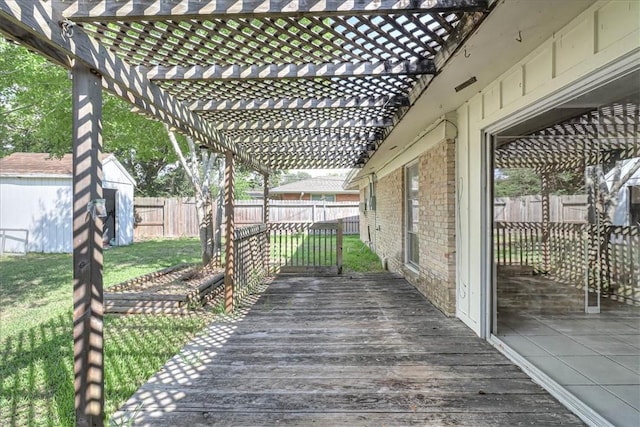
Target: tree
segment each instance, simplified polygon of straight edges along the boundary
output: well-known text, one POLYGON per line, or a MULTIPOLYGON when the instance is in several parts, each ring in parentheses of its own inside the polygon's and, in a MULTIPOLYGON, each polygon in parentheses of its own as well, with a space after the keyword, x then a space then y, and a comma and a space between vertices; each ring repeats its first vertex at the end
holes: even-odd
MULTIPOLYGON (((496 169, 494 173, 494 193, 496 197, 518 197, 528 195, 539 195, 541 192, 541 180, 539 172, 533 169, 521 168, 515 169, 496 169)), ((577 171, 564 171, 549 174, 550 188, 550 193, 558 195, 567 194, 576 194, 582 192, 584 188, 584 173, 577 171)))
POLYGON ((289 173, 285 173, 280 179, 280 184, 278 185, 283 185, 302 180, 308 179, 312 177, 309 173, 302 171, 297 171, 299 172, 289 173))
POLYGON ((598 220, 605 225, 612 225, 615 211, 619 203, 619 192, 623 187, 640 169, 640 157, 623 161, 615 161, 608 165, 598 165, 588 166, 586 170, 586 182, 587 192, 590 198, 589 211, 589 222, 594 223, 598 220))
MULTIPOLYGON (((66 70, 27 50, 0 37, 0 158, 14 152, 43 152, 58 156, 71 152, 72 118, 71 80, 66 70)), ((158 142, 166 140, 166 134, 161 123, 132 112, 130 105, 117 97, 106 94, 103 98, 103 151, 114 153, 136 180, 138 195, 154 196, 180 194, 191 194, 192 189, 184 172, 177 164, 177 157, 170 144, 158 142)))
POLYGON ((51 63, 19 46, 0 38, 0 157, 16 151, 45 152, 59 154, 70 152, 70 141, 72 117, 71 112, 71 83, 64 69, 51 63))
POLYGON ((531 195, 540 194, 541 188, 541 181, 539 175, 532 169, 520 168, 522 169, 508 169, 500 170, 495 176, 494 193, 496 197, 517 197, 527 195, 531 195))
MULTIPOLYGON (((203 265, 209 265, 214 259, 214 255, 216 235, 215 226, 213 222, 213 198, 211 185, 212 177, 215 169, 222 171, 222 160, 217 154, 205 149, 197 150, 196 145, 190 137, 185 138, 188 150, 186 157, 174 132, 167 126, 166 130, 170 141, 182 167, 189 179, 193 187, 197 213, 203 265)), ((222 194, 222 185, 218 185, 218 194, 222 194)), ((218 180, 222 177, 223 173, 218 173, 218 180)))
POLYGON ((189 179, 178 163, 178 158, 167 138, 166 132, 162 124, 143 115, 133 113, 130 106, 120 99, 107 94, 104 98, 103 115, 103 136, 105 151, 114 153, 136 180, 138 194, 144 196, 193 195, 193 188, 190 184, 189 179))

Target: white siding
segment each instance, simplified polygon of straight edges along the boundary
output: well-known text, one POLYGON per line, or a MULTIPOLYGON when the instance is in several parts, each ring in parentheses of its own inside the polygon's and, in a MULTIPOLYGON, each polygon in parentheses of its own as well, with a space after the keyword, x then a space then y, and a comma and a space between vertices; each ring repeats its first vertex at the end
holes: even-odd
POLYGON ((134 197, 134 186, 129 178, 120 168, 115 161, 111 160, 104 163, 103 168, 103 188, 115 189, 117 192, 116 208, 117 218, 116 233, 117 231, 116 242, 117 245, 125 245, 133 243, 134 209, 133 203, 134 197))
MULTIPOLYGON (((630 208, 629 191, 628 186, 640 186, 640 171, 638 171, 627 181, 626 185, 621 188, 618 194, 618 203, 614 213, 613 222, 614 225, 625 226, 631 225, 629 214, 630 208)), ((627 159, 622 166, 621 176, 627 175, 631 169, 633 162, 627 159)), ((610 188, 612 184, 612 177, 607 177, 607 182, 610 188)))
MULTIPOLYGON (((73 251, 72 236, 72 179, 68 177, 53 178, 49 177, 0 177, 0 229, 25 229, 29 230, 27 251, 32 252, 61 253, 69 253, 73 251)), ((133 210, 134 186, 130 179, 113 160, 105 162, 103 169, 103 188, 117 189, 117 245, 129 244, 133 243, 133 227, 134 223, 133 210)), ((5 246, 6 252, 23 252, 23 245, 13 239, 8 239, 5 246)))
MULTIPOLYGON (((0 182, 0 228, 23 228, 29 230, 29 237, 28 252, 72 252, 72 207, 71 178, 15 178, 1 177, 0 182)), ((7 251, 20 251, 21 248, 13 247, 7 242, 7 251)))

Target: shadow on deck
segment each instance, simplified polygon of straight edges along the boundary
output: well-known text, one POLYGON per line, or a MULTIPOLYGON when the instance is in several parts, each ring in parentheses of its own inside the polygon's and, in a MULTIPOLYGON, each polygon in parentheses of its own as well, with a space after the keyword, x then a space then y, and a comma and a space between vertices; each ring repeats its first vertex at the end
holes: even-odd
POLYGON ((578 419, 490 345, 477 337, 458 320, 445 317, 403 279, 388 273, 353 276, 316 277, 282 276, 275 278, 240 318, 215 323, 188 345, 129 399, 112 421, 129 425, 172 426, 237 425, 241 426, 294 425, 374 426, 409 425, 583 425, 578 419))

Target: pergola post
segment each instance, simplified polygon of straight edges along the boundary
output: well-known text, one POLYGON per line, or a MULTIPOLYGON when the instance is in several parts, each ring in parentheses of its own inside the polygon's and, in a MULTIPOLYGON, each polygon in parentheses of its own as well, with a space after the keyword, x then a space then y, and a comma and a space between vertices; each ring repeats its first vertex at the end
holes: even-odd
POLYGON ((234 190, 234 154, 230 151, 226 151, 225 156, 225 197, 224 195, 226 224, 225 225, 225 273, 224 284, 225 306, 225 313, 231 313, 234 309, 234 301, 235 273, 236 269, 235 262, 234 245, 235 237, 234 208, 235 203, 234 190))
POLYGON ((266 227, 266 241, 264 257, 264 263, 265 275, 268 275, 270 270, 269 262, 270 260, 270 242, 269 217, 269 178, 268 174, 264 174, 263 201, 263 222, 266 227))
POLYGON ((102 168, 101 164, 102 138, 101 118, 102 110, 101 77, 83 66, 75 66, 72 71, 73 87, 72 91, 73 105, 73 292, 74 308, 73 312, 75 413, 77 426, 104 426, 104 376, 103 353, 103 285, 102 220, 98 217, 100 205, 98 201, 102 202, 102 168))
POLYGON ((269 192, 269 178, 268 174, 263 175, 264 179, 263 200, 263 222, 264 224, 268 224, 269 220, 269 204, 268 200, 269 192))
POLYGON ((337 274, 342 274, 343 266, 343 219, 341 218, 337 220, 336 244, 336 252, 337 270, 337 274))
POLYGON ((550 268, 550 246, 549 242, 550 236, 550 181, 549 173, 543 172, 541 175, 541 194, 542 198, 541 202, 542 212, 542 256, 543 272, 549 272, 550 268))

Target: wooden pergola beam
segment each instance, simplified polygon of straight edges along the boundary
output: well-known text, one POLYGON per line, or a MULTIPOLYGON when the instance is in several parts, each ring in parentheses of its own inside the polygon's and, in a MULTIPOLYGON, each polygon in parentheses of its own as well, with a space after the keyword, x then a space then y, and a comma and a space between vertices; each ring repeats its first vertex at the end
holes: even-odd
POLYGON ((350 146, 330 148, 324 147, 282 147, 278 146, 274 147, 257 147, 247 150, 260 158, 267 156, 280 155, 299 155, 310 154, 331 156, 340 155, 349 156, 358 155, 364 151, 375 149, 375 145, 353 146, 350 146))
POLYGON ((243 152, 231 141, 219 132, 210 124, 193 112, 184 104, 147 79, 144 75, 92 39, 69 23, 61 25, 64 21, 59 12, 52 6, 52 2, 43 2, 39 0, 0 0, 0 31, 10 38, 46 56, 54 62, 69 68, 74 60, 97 73, 104 79, 115 83, 143 102, 145 106, 154 106, 146 111, 160 120, 164 117, 172 117, 181 129, 200 141, 221 152, 231 150, 244 162, 261 172, 268 173, 268 168, 258 164, 243 152))
POLYGON ((366 119, 364 120, 316 120, 282 121, 263 121, 231 122, 223 122, 217 124, 217 128, 224 131, 243 130, 270 130, 293 129, 338 129, 348 127, 352 128, 371 127, 376 127, 380 128, 394 126, 393 120, 387 119, 366 119))
POLYGON ((273 170, 296 169, 320 168, 325 169, 340 169, 356 167, 361 167, 362 165, 357 158, 355 159, 340 158, 336 159, 316 158, 310 158, 307 156, 303 156, 296 159, 283 159, 279 158, 271 159, 269 164, 273 170))
POLYGON ((234 137, 234 139, 240 145, 244 146, 248 144, 259 144, 263 145, 274 144, 295 144, 299 143, 304 144, 333 144, 338 145, 356 143, 366 143, 377 142, 380 138, 374 133, 357 133, 345 135, 315 135, 311 134, 305 135, 288 135, 270 134, 266 132, 262 132, 259 134, 234 137))
POLYGON ((231 100, 199 100, 189 105, 189 108, 193 111, 227 111, 252 110, 306 109, 329 108, 361 108, 409 106, 409 98, 402 96, 370 96, 365 97, 325 98, 285 98, 263 99, 231 100))
POLYGON ((123 22, 141 20, 153 21, 164 20, 209 19, 237 15, 250 17, 255 15, 272 16, 300 15, 311 16, 352 15, 381 15, 405 13, 425 13, 483 11, 488 9, 488 0, 354 0, 314 0, 302 1, 280 0, 210 0, 89 0, 51 0, 63 13, 65 17, 77 22, 97 21, 106 22, 117 20, 123 22))
POLYGON ((433 61, 426 59, 408 61, 382 61, 354 63, 350 62, 315 64, 310 63, 304 64, 233 65, 186 66, 155 66, 150 68, 138 67, 140 72, 145 73, 148 79, 156 81, 181 81, 244 80, 318 78, 382 76, 395 75, 413 75, 436 74, 436 69, 433 61))

